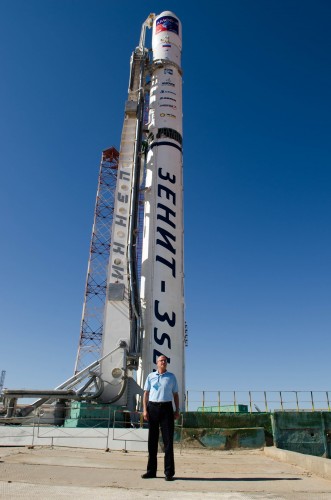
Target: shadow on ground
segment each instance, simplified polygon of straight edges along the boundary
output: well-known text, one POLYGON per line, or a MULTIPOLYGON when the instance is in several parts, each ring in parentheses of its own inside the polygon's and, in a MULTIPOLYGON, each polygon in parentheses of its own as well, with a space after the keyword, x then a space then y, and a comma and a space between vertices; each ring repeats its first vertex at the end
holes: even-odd
POLYGON ((242 482, 247 481, 245 482, 277 481, 291 481, 302 480, 302 478, 264 478, 260 477, 252 478, 243 477, 233 478, 215 478, 193 477, 179 477, 175 476, 173 480, 192 481, 209 481, 214 482, 212 481, 227 482, 225 481, 234 482, 242 482))

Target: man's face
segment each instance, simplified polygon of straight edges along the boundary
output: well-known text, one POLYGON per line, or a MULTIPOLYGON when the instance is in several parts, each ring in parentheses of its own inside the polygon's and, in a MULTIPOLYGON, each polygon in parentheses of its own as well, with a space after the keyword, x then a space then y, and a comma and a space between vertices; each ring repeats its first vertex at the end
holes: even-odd
POLYGON ((167 358, 164 356, 160 356, 157 361, 158 371, 165 371, 167 367, 167 358))

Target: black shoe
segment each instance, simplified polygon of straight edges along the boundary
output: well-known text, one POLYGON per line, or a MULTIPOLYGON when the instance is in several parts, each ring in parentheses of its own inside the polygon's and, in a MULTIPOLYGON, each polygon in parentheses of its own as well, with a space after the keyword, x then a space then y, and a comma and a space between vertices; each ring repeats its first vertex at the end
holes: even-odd
POLYGON ((173 481, 174 479, 174 477, 169 475, 166 475, 165 478, 166 481, 173 481))
POLYGON ((156 474, 150 473, 151 472, 147 472, 143 474, 142 473, 141 478, 145 479, 156 478, 156 474))

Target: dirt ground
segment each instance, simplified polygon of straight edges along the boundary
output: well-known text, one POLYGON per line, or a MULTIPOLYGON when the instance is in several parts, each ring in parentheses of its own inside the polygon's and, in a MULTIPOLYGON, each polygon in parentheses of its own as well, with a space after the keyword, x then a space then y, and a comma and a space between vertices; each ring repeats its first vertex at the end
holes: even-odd
POLYGON ((74 497, 80 499, 130 499, 134 498, 167 499, 214 499, 244 500, 257 499, 284 500, 331 500, 331 481, 312 475, 309 471, 266 457, 263 450, 245 451, 181 450, 175 452, 176 474, 174 482, 164 482, 163 469, 163 454, 159 456, 158 478, 145 480, 140 477, 146 468, 147 454, 140 452, 125 452, 66 448, 29 448, 0 447, 0 498, 11 499, 62 499, 74 497))

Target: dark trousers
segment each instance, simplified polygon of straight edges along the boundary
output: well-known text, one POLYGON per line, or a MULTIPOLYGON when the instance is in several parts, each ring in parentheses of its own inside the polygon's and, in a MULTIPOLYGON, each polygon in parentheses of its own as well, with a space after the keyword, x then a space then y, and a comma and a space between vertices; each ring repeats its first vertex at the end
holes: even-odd
POLYGON ((159 435, 159 431, 160 427, 163 440, 165 453, 164 462, 164 474, 167 476, 174 476, 175 472, 173 444, 174 430, 174 416, 172 404, 171 402, 163 403, 157 403, 149 402, 148 405, 149 425, 148 446, 149 457, 147 467, 147 473, 156 474, 157 468, 157 455, 159 435))

